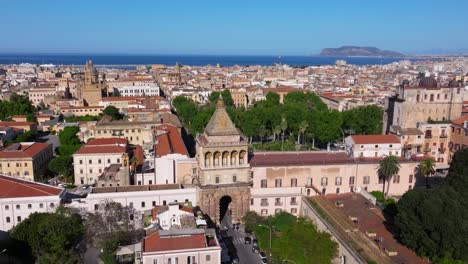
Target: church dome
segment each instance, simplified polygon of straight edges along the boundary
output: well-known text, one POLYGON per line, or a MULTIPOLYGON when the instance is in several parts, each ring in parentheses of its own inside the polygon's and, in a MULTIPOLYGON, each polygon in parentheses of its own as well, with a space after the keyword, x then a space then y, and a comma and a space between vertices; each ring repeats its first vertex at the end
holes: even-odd
POLYGON ((424 77, 420 79, 419 86, 421 88, 437 88, 438 85, 436 80, 432 77, 424 77))
POLYGON ((456 88, 460 86, 460 83, 459 82, 455 80, 451 80, 448 85, 448 87, 452 88, 456 88))

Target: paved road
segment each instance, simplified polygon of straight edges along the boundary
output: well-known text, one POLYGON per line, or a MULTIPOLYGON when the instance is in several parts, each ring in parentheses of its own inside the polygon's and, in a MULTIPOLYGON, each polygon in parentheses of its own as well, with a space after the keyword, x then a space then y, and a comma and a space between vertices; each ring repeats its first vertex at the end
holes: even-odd
POLYGON ((59 146, 60 145, 59 140, 57 135, 53 135, 45 132, 39 132, 38 139, 38 141, 42 142, 46 142, 47 143, 52 144, 54 153, 55 156, 55 148, 59 146))
POLYGON ((245 244, 245 239, 246 235, 242 227, 239 231, 235 231, 232 229, 231 216, 227 214, 221 222, 221 228, 225 227, 225 226, 229 227, 228 234, 229 239, 226 240, 226 242, 232 241, 233 244, 237 252, 238 257, 240 261, 239 264, 253 264, 262 263, 259 254, 252 252, 252 244, 245 244))

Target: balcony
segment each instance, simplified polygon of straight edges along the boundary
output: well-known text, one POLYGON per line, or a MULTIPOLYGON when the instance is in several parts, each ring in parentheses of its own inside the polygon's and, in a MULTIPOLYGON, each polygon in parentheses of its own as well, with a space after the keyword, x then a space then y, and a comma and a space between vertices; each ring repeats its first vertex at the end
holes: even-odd
POLYGON ((261 204, 259 205, 264 206, 269 206, 269 203, 267 202, 261 202, 261 204))
POLYGON ((283 203, 281 202, 275 202, 275 206, 283 206, 283 203))
POLYGON ((447 134, 442 134, 441 133, 440 138, 447 138, 447 134))
POLYGON ((298 205, 298 202, 296 201, 292 201, 291 200, 290 205, 298 205))
POLYGON ((425 148, 424 147, 423 152, 428 153, 426 152, 431 152, 431 148, 425 148))
POLYGON ((440 154, 444 154, 446 150, 446 148, 439 148, 438 150, 440 154))

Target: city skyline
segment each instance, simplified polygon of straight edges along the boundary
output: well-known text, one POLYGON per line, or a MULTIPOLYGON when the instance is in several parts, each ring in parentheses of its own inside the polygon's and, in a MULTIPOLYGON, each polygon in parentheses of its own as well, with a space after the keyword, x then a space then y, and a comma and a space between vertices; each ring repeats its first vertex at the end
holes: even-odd
POLYGON ((341 1, 322 3, 310 3, 303 1, 280 3, 237 1, 233 3, 221 3, 210 1, 199 3, 184 1, 173 3, 155 3, 148 1, 138 1, 130 6, 122 2, 101 1, 97 3, 86 1, 76 2, 71 8, 68 4, 53 1, 27 2, 28 8, 24 8, 25 2, 4 2, 5 13, 0 19, 1 23, 7 26, 8 35, 0 45, 0 53, 139 54, 224 55, 306 55, 318 54, 324 48, 352 45, 361 46, 373 46, 378 48, 398 51, 406 54, 457 53, 467 51, 468 37, 458 33, 465 31, 468 23, 464 17, 452 11, 467 9, 468 3, 456 1, 447 1, 443 4, 425 1, 382 3, 365 1, 358 4, 341 1))

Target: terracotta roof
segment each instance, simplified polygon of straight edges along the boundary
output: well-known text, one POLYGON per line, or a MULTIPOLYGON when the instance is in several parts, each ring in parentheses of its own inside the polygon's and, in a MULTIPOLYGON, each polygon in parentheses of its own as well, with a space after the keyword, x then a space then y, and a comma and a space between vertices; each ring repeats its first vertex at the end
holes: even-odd
POLYGON ((397 136, 393 135, 352 135, 351 137, 355 144, 379 144, 400 143, 400 141, 397 136))
POLYGON ((85 145, 76 152, 74 153, 79 155, 88 154, 94 154, 115 153, 113 154, 120 153, 125 153, 126 151, 126 146, 103 146, 99 145, 95 146, 89 146, 85 145))
POLYGON ((157 126, 157 129, 165 131, 165 133, 157 135, 156 138, 158 140, 158 144, 156 150, 158 157, 170 154, 179 153, 177 154, 188 155, 188 152, 181 136, 177 128, 174 126, 165 124, 157 126))
POLYGON ((38 183, 17 179, 10 177, 0 175, 0 198, 13 198, 26 197, 49 196, 55 196, 60 194, 63 189, 56 187, 38 183))
POLYGON ((325 164, 334 164, 347 163, 352 162, 352 159, 348 157, 346 153, 342 152, 320 152, 258 152, 254 154, 250 161, 250 165, 253 167, 271 166, 296 165, 302 165, 325 164))
POLYGON ((104 145, 126 145, 127 143, 127 139, 121 138, 100 138, 98 139, 93 139, 87 142, 86 146, 104 145))
POLYGON ((463 116, 457 119, 453 120, 452 119, 452 123, 456 125, 463 126, 465 121, 468 121, 468 116, 463 116))
POLYGON ((263 88, 263 91, 266 92, 274 92, 278 93, 279 92, 286 93, 295 91, 304 92, 305 92, 305 90, 296 88, 294 87, 282 85, 279 86, 275 88, 263 88))
POLYGON ((1 151, 0 152, 0 158, 30 158, 34 157, 38 154, 45 149, 51 145, 46 143, 32 142, 22 142, 20 143, 16 143, 9 146, 1 151))
POLYGON ((4 122, 0 122, 0 126, 16 127, 19 126, 30 126, 35 124, 32 122, 22 122, 6 121, 2 121, 4 122))
POLYGON ((102 102, 111 101, 134 101, 140 99, 149 99, 147 98, 158 100, 164 100, 166 99, 160 96, 147 96, 149 97, 143 96, 135 96, 133 97, 105 97, 101 99, 102 102))
POLYGON ((173 236, 161 237, 157 231, 144 239, 144 252, 157 252, 161 251, 182 250, 192 249, 207 248, 205 234, 196 234, 180 236, 173 236))

